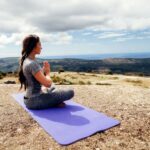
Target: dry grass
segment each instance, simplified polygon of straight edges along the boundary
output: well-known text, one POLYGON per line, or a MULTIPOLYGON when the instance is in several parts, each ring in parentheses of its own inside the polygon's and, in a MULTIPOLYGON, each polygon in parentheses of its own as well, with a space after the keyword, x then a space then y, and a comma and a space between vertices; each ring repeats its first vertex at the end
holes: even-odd
POLYGON ((78 85, 78 84, 83 85, 87 85, 87 84, 89 85, 98 84, 96 83, 100 81, 119 80, 119 77, 117 76, 106 75, 100 74, 84 73, 68 72, 64 72, 60 74, 59 74, 55 72, 52 76, 54 76, 54 75, 62 79, 63 81, 64 79, 72 83, 73 84, 78 85))
POLYGON ((143 81, 145 80, 137 79, 131 79, 127 78, 123 80, 130 83, 133 85, 137 86, 141 86, 145 88, 149 88, 149 84, 150 86, 149 82, 143 81))

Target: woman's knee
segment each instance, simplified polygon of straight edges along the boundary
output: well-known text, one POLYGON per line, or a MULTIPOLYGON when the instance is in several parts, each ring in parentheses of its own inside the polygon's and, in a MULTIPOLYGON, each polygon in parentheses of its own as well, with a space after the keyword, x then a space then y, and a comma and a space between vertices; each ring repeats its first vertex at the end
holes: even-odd
POLYGON ((73 89, 69 89, 70 96, 71 98, 74 97, 74 90, 73 89))
POLYGON ((64 96, 66 101, 67 100, 68 100, 74 97, 74 90, 73 89, 69 89, 67 90, 66 90, 64 94, 66 94, 64 96))

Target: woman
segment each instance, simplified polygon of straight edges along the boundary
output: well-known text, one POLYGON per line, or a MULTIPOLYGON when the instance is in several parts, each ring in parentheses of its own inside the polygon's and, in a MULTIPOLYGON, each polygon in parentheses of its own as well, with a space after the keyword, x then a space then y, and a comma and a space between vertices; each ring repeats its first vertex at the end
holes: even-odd
POLYGON ((22 43, 22 57, 20 58, 19 65, 19 80, 21 84, 20 90, 22 89, 23 85, 25 90, 24 101, 25 104, 28 109, 43 109, 56 106, 61 107, 65 106, 64 100, 65 101, 71 99, 74 95, 74 90, 72 89, 65 89, 67 90, 60 89, 56 89, 50 77, 50 65, 47 61, 43 62, 43 68, 41 68, 41 67, 36 60, 35 56, 36 54, 40 54, 42 47, 41 49, 41 44, 40 39, 38 36, 34 35, 30 35, 26 37, 25 37, 22 43), (44 91, 42 87, 46 87, 46 91, 44 91))

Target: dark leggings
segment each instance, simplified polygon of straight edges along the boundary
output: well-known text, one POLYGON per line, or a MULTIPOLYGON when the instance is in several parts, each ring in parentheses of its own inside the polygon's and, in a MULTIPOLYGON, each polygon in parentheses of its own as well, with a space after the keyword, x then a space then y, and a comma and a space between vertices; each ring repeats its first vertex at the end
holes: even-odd
POLYGON ((59 104, 63 102, 63 101, 70 100, 74 95, 74 90, 72 89, 56 89, 56 87, 50 87, 52 88, 48 88, 47 93, 43 93, 39 95, 28 99, 24 99, 24 102, 27 108, 30 109, 44 109, 57 106, 59 104))

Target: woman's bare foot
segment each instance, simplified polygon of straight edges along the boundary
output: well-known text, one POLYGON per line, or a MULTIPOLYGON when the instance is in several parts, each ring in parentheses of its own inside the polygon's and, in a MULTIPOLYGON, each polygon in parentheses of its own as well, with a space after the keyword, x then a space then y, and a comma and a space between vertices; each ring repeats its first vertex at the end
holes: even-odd
POLYGON ((63 102, 59 104, 55 107, 65 107, 67 105, 63 102))

